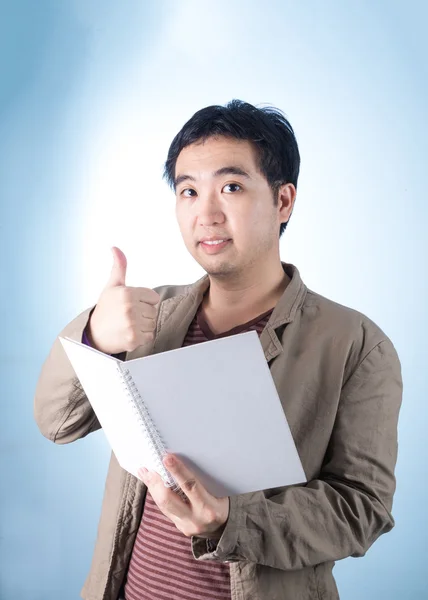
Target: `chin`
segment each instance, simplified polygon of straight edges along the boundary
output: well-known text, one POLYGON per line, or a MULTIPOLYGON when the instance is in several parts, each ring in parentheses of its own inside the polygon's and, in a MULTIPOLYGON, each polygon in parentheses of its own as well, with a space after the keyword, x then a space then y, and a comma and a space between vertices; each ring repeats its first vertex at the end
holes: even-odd
MULTIPOLYGON (((206 260, 199 263, 208 275, 216 277, 226 277, 232 274, 236 273, 236 265, 231 262, 231 261, 223 259, 219 256, 219 260, 206 260)), ((207 257, 210 258, 216 258, 214 257, 207 257)))
POLYGON ((237 269, 235 262, 225 255, 204 255, 204 251, 197 246, 195 247, 187 248, 194 259, 204 270, 209 275, 217 277, 226 277, 233 273, 236 273, 237 269))

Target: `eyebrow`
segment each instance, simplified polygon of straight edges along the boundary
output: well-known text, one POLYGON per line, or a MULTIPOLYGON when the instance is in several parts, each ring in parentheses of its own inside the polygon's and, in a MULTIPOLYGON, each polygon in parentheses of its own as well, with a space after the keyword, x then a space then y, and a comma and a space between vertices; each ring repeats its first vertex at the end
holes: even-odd
MULTIPOLYGON (((212 173, 212 177, 217 177, 228 174, 242 176, 247 178, 251 178, 249 174, 240 167, 236 165, 231 165, 229 166, 225 166, 218 169, 212 173)), ((185 180, 196 181, 195 177, 185 174, 181 174, 176 177, 174 181, 174 186, 176 187, 185 180)))

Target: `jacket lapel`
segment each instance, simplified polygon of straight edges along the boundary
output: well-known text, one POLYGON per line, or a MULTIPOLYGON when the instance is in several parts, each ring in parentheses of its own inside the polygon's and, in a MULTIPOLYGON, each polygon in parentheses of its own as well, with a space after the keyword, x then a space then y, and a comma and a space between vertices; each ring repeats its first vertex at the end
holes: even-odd
MULTIPOLYGON (((158 318, 158 329, 153 348, 153 354, 182 347, 185 336, 201 302, 204 294, 209 286, 209 276, 205 275, 195 283, 187 286, 182 294, 167 299, 162 302, 158 318)), ((265 328, 260 336, 260 340, 266 360, 270 361, 282 352, 283 347, 277 335, 276 330, 283 325, 292 321, 303 301, 307 290, 300 277, 299 271, 294 265, 282 262, 283 267, 291 278, 290 282, 275 307, 265 328)))

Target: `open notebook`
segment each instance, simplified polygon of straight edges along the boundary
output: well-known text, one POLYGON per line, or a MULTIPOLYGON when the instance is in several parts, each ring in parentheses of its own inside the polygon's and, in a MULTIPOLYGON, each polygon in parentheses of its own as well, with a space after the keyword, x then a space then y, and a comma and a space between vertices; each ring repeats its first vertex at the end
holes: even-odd
POLYGON ((220 497, 306 482, 306 478, 270 371, 257 332, 250 331, 123 362, 72 339, 58 336, 91 404, 120 465, 135 476, 140 466, 157 471, 166 485, 182 493, 171 475, 162 464, 162 457, 168 451, 177 455, 195 474, 210 493, 220 497))

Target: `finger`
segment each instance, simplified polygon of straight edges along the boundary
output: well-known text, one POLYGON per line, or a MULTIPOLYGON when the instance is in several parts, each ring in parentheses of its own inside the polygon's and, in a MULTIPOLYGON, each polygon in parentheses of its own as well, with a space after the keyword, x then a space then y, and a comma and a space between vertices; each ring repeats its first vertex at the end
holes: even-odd
POLYGON ((170 488, 165 485, 160 475, 155 471, 143 472, 142 469, 138 469, 138 474, 146 485, 153 499, 161 511, 169 518, 174 521, 176 517, 182 519, 188 517, 191 511, 190 506, 183 502, 179 495, 170 488))
POLYGON ((113 256, 113 263, 109 279, 106 287, 125 286, 126 273, 127 269, 127 260, 125 254, 117 247, 113 246, 111 249, 113 256))
POLYGON ((155 320, 156 320, 158 312, 157 308, 154 306, 146 303, 145 302, 143 307, 140 303, 136 308, 138 309, 141 307, 139 311, 140 314, 142 314, 143 318, 149 318, 155 320))
POLYGON ((191 502, 202 502, 204 498, 204 495, 208 493, 192 471, 177 457, 171 454, 167 454, 163 459, 163 463, 191 502))
POLYGON ((150 305, 155 306, 159 303, 160 299, 160 295, 154 290, 150 288, 134 288, 137 292, 139 297, 139 301, 150 305))
POLYGON ((151 332, 155 330, 156 324, 154 319, 145 317, 140 317, 140 321, 138 324, 140 331, 145 332, 151 332))

